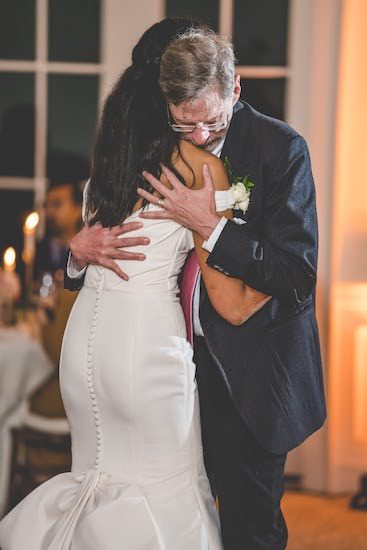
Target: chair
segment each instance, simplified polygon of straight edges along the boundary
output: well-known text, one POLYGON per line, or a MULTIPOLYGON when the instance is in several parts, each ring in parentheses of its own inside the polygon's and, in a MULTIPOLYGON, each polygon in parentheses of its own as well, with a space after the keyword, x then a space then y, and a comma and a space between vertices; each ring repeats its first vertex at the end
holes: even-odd
MULTIPOLYGON (((60 391, 58 367, 51 374, 27 399, 26 410, 22 416, 20 425, 12 428, 11 433, 10 470, 5 511, 9 511, 25 496, 41 483, 59 473, 70 471, 71 467, 71 452, 70 429, 66 418, 60 391)), ((54 365, 58 365, 63 334, 69 313, 77 295, 59 288, 56 308, 54 312, 54 318, 44 325, 42 332, 43 345, 54 365)))
POLYGON ((39 417, 39 423, 36 415, 30 414, 25 423, 12 429, 12 446, 11 467, 6 512, 8 512, 30 492, 43 482, 60 473, 71 470, 71 445, 70 434, 62 418, 61 423, 56 420, 50 420, 39 417))

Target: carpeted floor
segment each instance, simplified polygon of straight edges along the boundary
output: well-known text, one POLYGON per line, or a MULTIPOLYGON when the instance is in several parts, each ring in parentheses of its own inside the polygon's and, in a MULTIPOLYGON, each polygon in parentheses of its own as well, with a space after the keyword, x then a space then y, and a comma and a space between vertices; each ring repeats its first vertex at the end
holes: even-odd
POLYGON ((356 511, 349 508, 349 497, 328 497, 299 492, 287 492, 283 500, 283 510, 289 529, 289 543, 286 550, 367 550, 367 511, 356 511))

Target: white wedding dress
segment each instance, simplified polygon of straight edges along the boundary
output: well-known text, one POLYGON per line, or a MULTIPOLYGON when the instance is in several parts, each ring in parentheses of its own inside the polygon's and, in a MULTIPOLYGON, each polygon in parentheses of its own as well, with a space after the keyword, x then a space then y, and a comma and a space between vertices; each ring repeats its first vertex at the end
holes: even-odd
MULTIPOLYGON (((192 233, 171 220, 145 220, 143 228, 134 233, 150 237, 151 243, 144 248, 146 261, 119 261, 120 267, 129 274, 129 282, 123 281, 114 272, 95 265, 89 265, 84 283, 69 317, 62 346, 60 369, 60 384, 72 438, 72 468, 70 473, 62 473, 42 484, 21 501, 0 523, 0 548, 7 550, 222 550, 218 516, 203 463, 198 401, 192 348, 186 338, 185 322, 178 295, 177 276, 193 243, 192 233)), ((231 197, 227 192, 216 192, 217 211, 225 210, 231 197)), ((136 211, 128 220, 139 219, 136 211)))

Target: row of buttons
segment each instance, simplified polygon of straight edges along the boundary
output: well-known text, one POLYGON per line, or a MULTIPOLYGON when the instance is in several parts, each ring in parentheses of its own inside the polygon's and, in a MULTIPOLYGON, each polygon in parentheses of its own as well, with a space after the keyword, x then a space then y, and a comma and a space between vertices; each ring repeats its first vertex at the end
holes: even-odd
POLYGON ((87 382, 92 405, 97 437, 97 446, 95 462, 95 466, 97 469, 101 461, 102 449, 102 440, 101 423, 93 381, 93 352, 95 335, 101 300, 103 285, 104 271, 104 267, 98 267, 99 272, 97 281, 96 298, 92 321, 89 333, 88 344, 87 369, 87 382))

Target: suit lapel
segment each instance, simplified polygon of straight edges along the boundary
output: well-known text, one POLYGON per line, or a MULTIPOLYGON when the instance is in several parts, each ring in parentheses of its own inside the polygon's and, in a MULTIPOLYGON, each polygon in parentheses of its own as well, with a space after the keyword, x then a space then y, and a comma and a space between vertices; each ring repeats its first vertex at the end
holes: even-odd
POLYGON ((244 108, 244 104, 239 100, 234 106, 233 111, 233 115, 231 121, 225 140, 220 157, 223 161, 227 155, 230 159, 233 155, 233 150, 235 142, 236 134, 236 125, 235 121, 236 117, 236 113, 244 108))

